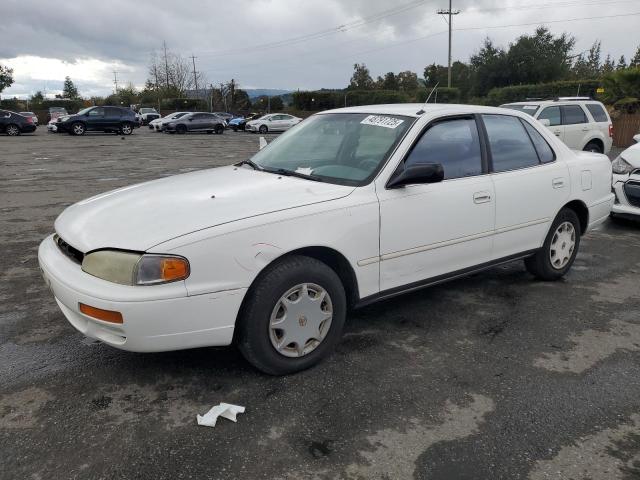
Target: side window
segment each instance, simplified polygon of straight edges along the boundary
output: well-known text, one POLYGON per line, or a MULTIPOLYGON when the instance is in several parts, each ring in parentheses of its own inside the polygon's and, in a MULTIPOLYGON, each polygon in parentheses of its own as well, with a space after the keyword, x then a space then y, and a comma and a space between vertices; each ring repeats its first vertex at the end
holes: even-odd
POLYGON ((483 115, 483 118, 489 142, 493 164, 493 172, 500 172, 519 169, 534 166, 539 164, 538 155, 526 130, 518 118, 506 115, 483 115))
POLYGON ((107 107, 106 109, 105 107, 105 114, 106 118, 112 118, 110 119, 119 118, 121 113, 120 110, 116 108, 111 108, 107 107))
POLYGON ((91 110, 88 112, 88 116, 95 117, 104 117, 104 108, 98 107, 100 108, 95 108, 91 110))
POLYGON ((552 149, 542 135, 531 125, 527 122, 523 120, 521 121, 528 133, 533 143, 541 163, 549 163, 555 161, 555 155, 552 149))
POLYGON ((602 105, 598 104, 586 104, 586 106, 593 118, 595 122, 609 122, 609 119, 602 105))
POLYGON ((587 123, 587 119, 585 113, 579 105, 567 105, 561 107, 563 115, 563 124, 566 125, 578 124, 587 123))
POLYGON ((560 107, 556 106, 551 106, 553 107, 548 107, 543 110, 538 117, 538 120, 547 119, 550 121, 550 126, 556 126, 561 124, 561 118, 560 107))
POLYGON ((478 132, 476 123, 474 119, 453 119, 439 122, 431 126, 422 136, 412 149, 405 161, 406 166, 419 163, 438 163, 443 166, 445 179, 451 179, 479 175, 483 173, 482 166, 482 158, 478 132))

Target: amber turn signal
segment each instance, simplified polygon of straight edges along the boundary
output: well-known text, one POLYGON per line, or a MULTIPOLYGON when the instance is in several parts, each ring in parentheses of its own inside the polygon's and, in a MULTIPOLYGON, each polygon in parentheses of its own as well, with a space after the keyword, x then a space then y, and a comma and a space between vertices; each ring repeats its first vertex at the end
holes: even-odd
POLYGON ((101 309, 96 307, 93 307, 79 302, 79 308, 82 313, 93 318, 107 322, 121 324, 123 324, 123 318, 120 312, 101 309))
POLYGON ((161 276, 163 281, 167 282, 187 278, 189 271, 189 266, 187 260, 180 258, 163 258, 161 261, 161 276))

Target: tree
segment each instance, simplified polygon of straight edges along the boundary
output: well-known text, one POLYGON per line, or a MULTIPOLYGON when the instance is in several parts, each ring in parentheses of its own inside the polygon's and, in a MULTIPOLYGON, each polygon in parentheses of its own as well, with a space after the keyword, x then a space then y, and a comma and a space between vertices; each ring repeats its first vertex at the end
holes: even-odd
POLYGON ((589 51, 586 62, 588 67, 589 75, 590 76, 586 78, 595 78, 599 75, 601 68, 601 59, 600 61, 601 53, 601 41, 595 41, 589 51))
POLYGON ((639 45, 633 57, 630 61, 629 66, 633 68, 638 67, 640 67, 640 47, 639 45))
POLYGON ((494 46, 492 41, 488 38, 486 38, 481 49, 475 54, 471 56, 470 63, 473 79, 473 86, 470 93, 473 95, 480 96, 486 95, 491 88, 505 86, 509 84, 509 76, 507 55, 504 49, 494 46))
POLYGON ((0 93, 6 88, 10 87, 14 82, 13 73, 13 69, 4 66, 0 63, 0 93))
POLYGON ((354 89, 359 89, 366 90, 374 88, 374 82, 372 78, 368 69, 365 64, 357 64, 357 62, 354 66, 354 72, 351 78, 349 88, 354 89))
POLYGON ((79 98, 78 90, 69 76, 66 76, 64 82, 63 89, 62 98, 71 99, 75 99, 79 98))
POLYGON ((383 90, 399 90, 399 84, 398 80, 396 76, 393 72, 387 72, 384 77, 378 77, 377 83, 377 87, 383 90))
POLYGON ((621 55, 621 56, 617 64, 616 70, 623 70, 627 68, 627 65, 626 60, 624 55, 621 55))
POLYGON ((178 54, 169 51, 163 52, 162 57, 158 57, 154 52, 151 56, 148 67, 148 78, 146 82, 147 86, 155 91, 158 97, 171 98, 177 98, 184 97, 187 91, 195 89, 196 82, 200 90, 208 83, 203 73, 197 71, 194 79, 192 66, 187 60, 178 54))
POLYGON ((404 71, 397 74, 397 81, 399 90, 408 91, 412 91, 418 89, 418 83, 417 74, 413 72, 409 71, 404 71))
POLYGON ((36 93, 31 96, 31 102, 34 103, 38 104, 43 102, 44 100, 44 96, 42 92, 41 91, 37 91, 36 93))
POLYGON ((615 69, 615 63, 610 54, 607 54, 607 55, 601 69, 602 75, 606 75, 614 71, 615 69))

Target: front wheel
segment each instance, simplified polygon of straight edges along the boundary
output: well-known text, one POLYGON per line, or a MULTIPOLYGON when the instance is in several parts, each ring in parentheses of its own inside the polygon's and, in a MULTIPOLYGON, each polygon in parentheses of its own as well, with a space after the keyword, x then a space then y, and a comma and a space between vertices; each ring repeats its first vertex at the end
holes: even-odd
POLYGON ((123 135, 131 135, 133 132, 133 127, 131 124, 127 123, 126 123, 121 126, 120 131, 123 135))
POLYGON ((306 369, 318 363, 331 352, 340 339, 346 316, 346 295, 340 279, 333 269, 318 260, 303 256, 290 256, 269 267, 260 276, 247 294, 238 322, 237 344, 244 357, 258 369, 267 374, 280 375, 292 373, 306 369))
POLYGON ((84 134, 86 130, 85 125, 79 122, 75 122, 72 126, 71 130, 73 134, 74 135, 79 136, 84 135, 84 134))
POLYGON ((534 255, 524 260, 527 270, 537 278, 548 281, 560 279, 569 271, 577 254, 580 242, 580 235, 581 229, 579 220, 576 214, 572 209, 564 208, 558 214, 549 231, 542 248, 534 255))
POLYGON ((184 134, 188 131, 187 130, 186 126, 182 125, 178 125, 176 128, 176 132, 179 134, 184 134))
POLYGON ((219 125, 218 123, 215 128, 215 133, 218 134, 223 134, 225 129, 223 125, 219 125))
POLYGON ((6 127, 5 131, 8 136, 19 136, 21 132, 18 126, 14 124, 10 124, 6 127))
POLYGON ((259 132, 262 134, 266 134, 268 131, 268 127, 265 125, 261 125, 259 128, 259 132))

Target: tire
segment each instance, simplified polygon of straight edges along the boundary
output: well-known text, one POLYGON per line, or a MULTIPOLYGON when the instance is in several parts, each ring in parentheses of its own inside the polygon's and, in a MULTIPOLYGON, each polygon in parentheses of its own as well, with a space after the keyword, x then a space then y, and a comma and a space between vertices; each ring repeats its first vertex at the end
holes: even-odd
POLYGON ((604 153, 602 148, 599 143, 594 141, 589 141, 585 146, 583 150, 584 151, 592 152, 597 153, 604 153))
POLYGON ((268 131, 268 127, 265 125, 261 125, 259 128, 259 132, 262 134, 266 134, 268 131))
POLYGON ((187 131, 187 129, 185 125, 180 125, 176 126, 176 133, 181 134, 185 134, 187 131))
POLYGON ((123 135, 130 135, 133 133, 134 127, 132 124, 128 123, 123 123, 120 127, 120 133, 123 135))
POLYGON ((76 122, 71 125, 71 133, 74 135, 78 136, 82 136, 86 132, 86 128, 85 125, 80 122, 76 122))
POLYGON ((223 125, 216 125, 215 129, 215 133, 219 135, 224 133, 224 129, 225 130, 223 125))
POLYGON ((21 133, 19 126, 15 124, 8 124, 5 129, 5 133, 9 136, 19 136, 21 133))
POLYGON ((273 375, 281 375, 293 373, 312 367, 330 354, 340 339, 346 316, 347 305, 344 287, 335 271, 320 261, 309 257, 295 255, 276 262, 261 273, 247 293, 238 320, 236 343, 243 356, 255 367, 262 372, 273 375), (285 345, 281 343, 279 351, 275 345, 285 341, 285 329, 272 328, 272 322, 285 325, 284 302, 289 301, 293 295, 292 308, 301 308, 295 314, 298 320, 287 326, 291 336, 305 339, 309 332, 317 331, 322 337, 319 341, 308 337, 302 347, 294 341, 285 345), (322 303, 313 303, 321 291, 326 294, 322 303), (308 306, 306 311, 303 306, 295 302, 305 301, 308 306), (328 320, 325 315, 332 315, 328 320), (317 323, 319 330, 314 330, 317 323))
POLYGON ((559 212, 548 233, 542 248, 534 255, 525 259, 525 266, 530 273, 540 280, 551 281, 560 279, 570 270, 578 251, 580 243, 580 223, 576 214, 572 209, 564 208, 559 212), (572 237, 573 247, 571 243, 570 237, 572 237))
POLYGON ((238 127, 234 126, 233 125, 232 129, 235 133, 236 132, 238 131, 238 127))

